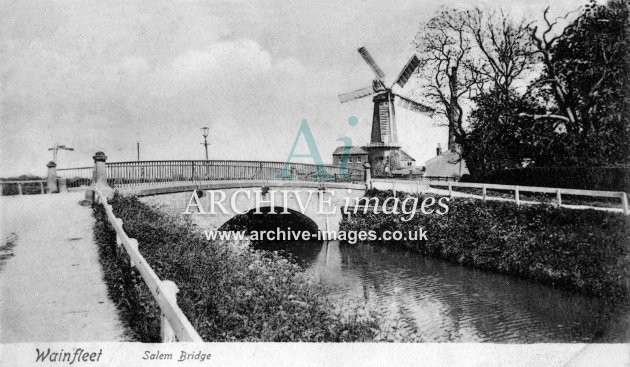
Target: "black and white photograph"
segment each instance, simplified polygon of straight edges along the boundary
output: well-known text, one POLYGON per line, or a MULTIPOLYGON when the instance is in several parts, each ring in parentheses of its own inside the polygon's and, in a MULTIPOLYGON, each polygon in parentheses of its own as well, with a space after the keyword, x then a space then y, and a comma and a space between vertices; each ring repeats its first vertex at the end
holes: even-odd
POLYGON ((467 366, 630 366, 630 2, 626 0, 404 0, 388 2, 374 0, 320 1, 296 0, 0 0, 0 365, 5 366, 467 366))

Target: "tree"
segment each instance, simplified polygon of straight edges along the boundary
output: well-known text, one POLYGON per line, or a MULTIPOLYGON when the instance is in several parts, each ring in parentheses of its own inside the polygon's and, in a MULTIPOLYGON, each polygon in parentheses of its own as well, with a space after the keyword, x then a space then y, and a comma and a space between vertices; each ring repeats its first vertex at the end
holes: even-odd
POLYGON ((526 18, 514 19, 501 9, 495 10, 485 10, 477 7, 472 10, 466 11, 465 29, 470 33, 473 39, 481 61, 478 65, 470 65, 471 69, 488 88, 481 88, 481 92, 491 90, 493 95, 508 99, 513 89, 519 80, 532 70, 535 64, 535 50, 530 41, 531 26, 532 22, 526 18))
POLYGON ((514 20, 501 10, 486 12, 478 8, 466 11, 443 8, 421 28, 416 37, 415 43, 420 55, 424 93, 437 107, 438 112, 446 118, 449 129, 449 150, 456 151, 465 142, 467 135, 463 105, 470 97, 492 90, 489 96, 508 98, 515 83, 532 66, 534 50, 529 42, 530 22, 525 19, 514 20))
POLYGON ((466 136, 466 131, 464 127, 464 111, 462 107, 462 99, 471 94, 478 84, 477 75, 472 73, 470 66, 474 64, 474 59, 472 55, 472 39, 465 29, 464 23, 466 15, 464 12, 449 8, 443 8, 425 24, 417 34, 414 42, 419 53, 421 75, 424 82, 424 95, 433 102, 438 113, 444 116, 448 125, 448 150, 457 151, 457 145, 462 144, 466 136))
POLYGON ((462 148, 469 170, 473 173, 499 169, 520 168, 526 162, 545 165, 554 165, 555 157, 563 155, 563 144, 553 126, 543 121, 535 121, 528 117, 523 117, 521 113, 531 114, 536 113, 542 113, 544 109, 535 98, 527 97, 525 98, 511 90, 507 96, 504 91, 492 89, 473 98, 477 108, 472 111, 469 119, 470 125, 470 131, 462 148))
POLYGON ((532 38, 544 66, 543 75, 529 88, 541 94, 548 92, 550 107, 544 113, 530 116, 536 120, 545 120, 557 126, 563 126, 568 134, 566 165, 602 165, 629 162, 630 152, 628 145, 630 134, 628 119, 630 111, 629 104, 630 70, 628 58, 628 7, 625 1, 617 0, 601 6, 592 1, 573 22, 561 31, 559 21, 566 17, 550 20, 547 8, 543 14, 544 26, 532 29, 532 38))

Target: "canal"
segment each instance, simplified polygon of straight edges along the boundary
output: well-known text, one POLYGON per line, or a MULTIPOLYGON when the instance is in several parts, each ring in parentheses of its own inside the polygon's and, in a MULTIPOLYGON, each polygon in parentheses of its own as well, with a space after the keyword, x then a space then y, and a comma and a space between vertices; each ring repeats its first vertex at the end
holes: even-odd
POLYGON ((603 299, 586 296, 521 279, 463 267, 401 249, 369 244, 351 245, 332 241, 325 243, 268 243, 256 245, 261 249, 279 251, 298 262, 307 272, 325 283, 331 298, 337 303, 366 301, 378 310, 387 325, 395 325, 409 335, 415 335, 426 342, 514 342, 523 343, 548 342, 629 342, 629 307, 607 304, 603 299))

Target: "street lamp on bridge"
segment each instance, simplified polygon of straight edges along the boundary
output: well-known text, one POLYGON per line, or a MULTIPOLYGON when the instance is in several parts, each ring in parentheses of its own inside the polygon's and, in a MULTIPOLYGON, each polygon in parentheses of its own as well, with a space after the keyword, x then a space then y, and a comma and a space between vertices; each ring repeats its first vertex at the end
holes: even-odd
POLYGON ((63 150, 74 151, 74 149, 69 147, 67 147, 64 145, 54 144, 56 145, 48 149, 49 151, 53 151, 53 159, 52 161, 56 163, 57 155, 59 150, 61 149, 63 150))
POLYGON ((200 144, 204 145, 205 149, 206 162, 207 161, 209 160, 208 153, 208 148, 209 142, 208 144, 207 138, 209 134, 209 129, 208 127, 205 127, 201 128, 204 139, 204 142, 200 144))

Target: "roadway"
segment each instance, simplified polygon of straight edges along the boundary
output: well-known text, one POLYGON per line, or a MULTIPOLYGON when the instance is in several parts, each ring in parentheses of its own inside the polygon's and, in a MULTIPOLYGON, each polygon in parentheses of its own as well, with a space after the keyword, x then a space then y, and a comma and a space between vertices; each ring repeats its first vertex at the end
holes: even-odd
POLYGON ((0 258, 0 343, 34 342, 56 342, 125 341, 124 330, 120 323, 115 306, 108 297, 98 257, 98 249, 93 238, 93 218, 90 207, 79 205, 83 197, 83 191, 63 194, 46 195, 0 196, 0 238, 3 248, 0 258), (11 249, 4 248, 8 241, 16 245, 11 249))

